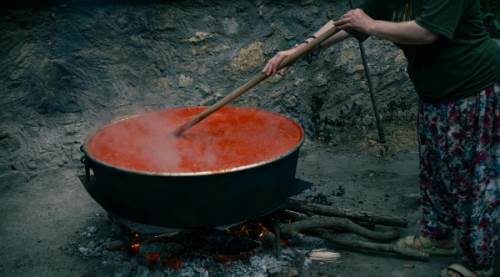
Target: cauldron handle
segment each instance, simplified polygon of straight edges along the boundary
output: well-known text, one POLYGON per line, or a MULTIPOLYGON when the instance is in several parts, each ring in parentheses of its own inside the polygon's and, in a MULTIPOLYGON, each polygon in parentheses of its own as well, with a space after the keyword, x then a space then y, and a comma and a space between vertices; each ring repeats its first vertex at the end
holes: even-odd
POLYGON ((84 154, 83 155, 80 160, 83 165, 84 165, 85 171, 85 176, 87 181, 90 182, 90 170, 89 161, 88 161, 86 153, 82 144, 80 147, 80 151, 84 154))

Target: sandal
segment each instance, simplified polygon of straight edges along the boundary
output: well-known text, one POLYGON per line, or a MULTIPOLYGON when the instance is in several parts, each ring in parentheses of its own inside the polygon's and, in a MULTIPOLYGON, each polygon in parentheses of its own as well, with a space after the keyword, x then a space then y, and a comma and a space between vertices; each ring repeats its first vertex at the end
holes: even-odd
POLYGON ((458 264, 452 264, 446 268, 441 271, 441 277, 448 277, 453 276, 449 273, 453 273, 457 274, 462 277, 489 277, 493 276, 494 273, 493 268, 484 269, 482 270, 472 271, 468 269, 462 265, 458 264))
POLYGON ((403 248, 415 250, 427 253, 427 254, 437 256, 451 256, 456 255, 457 251, 455 247, 449 248, 444 248, 435 246, 434 242, 430 239, 422 236, 407 236, 397 241, 397 246, 403 248), (419 246, 416 245, 418 240, 419 246))

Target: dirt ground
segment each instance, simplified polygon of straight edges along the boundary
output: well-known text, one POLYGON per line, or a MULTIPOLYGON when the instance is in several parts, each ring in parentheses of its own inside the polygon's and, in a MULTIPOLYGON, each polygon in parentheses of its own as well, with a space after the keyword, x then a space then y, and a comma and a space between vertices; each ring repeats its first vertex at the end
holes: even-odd
MULTIPOLYGON (((45 171, 26 183, 14 178, 7 180, 9 184, 0 191, 0 234, 1 242, 0 261, 0 276, 114 276, 119 269, 102 263, 99 258, 86 257, 77 251, 77 244, 83 231, 90 226, 95 226, 100 233, 110 233, 110 224, 104 212, 86 193, 77 176, 83 172, 83 168, 68 168, 60 167, 45 171)), ((418 172, 417 155, 412 138, 414 134, 411 126, 405 128, 389 126, 389 147, 398 151, 381 151, 381 147, 369 139, 352 141, 351 147, 330 146, 307 141, 302 149, 297 177, 312 183, 312 187, 301 194, 301 198, 312 199, 322 196, 324 202, 341 207, 367 210, 383 214, 406 216, 412 226, 403 231, 410 234, 416 232, 419 213, 417 177, 418 172)), ((437 276, 441 268, 460 258, 434 258, 429 262, 406 261, 392 257, 361 254, 331 246, 332 249, 341 253, 342 257, 338 263, 311 267, 303 274, 307 276, 437 276)), ((495 267, 500 270, 498 262, 495 267)))

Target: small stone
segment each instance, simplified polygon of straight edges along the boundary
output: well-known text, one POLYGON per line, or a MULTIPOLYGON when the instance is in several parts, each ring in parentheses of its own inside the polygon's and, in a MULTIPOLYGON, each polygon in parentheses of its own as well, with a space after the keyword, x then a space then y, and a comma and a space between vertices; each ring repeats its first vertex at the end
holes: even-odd
POLYGON ((306 80, 302 78, 298 78, 294 81, 294 85, 297 86, 299 86, 306 80))
POLYGON ((193 36, 188 39, 189 42, 194 43, 198 43, 205 40, 212 36, 207 32, 196 32, 193 36))
POLYGON ((222 20, 222 25, 224 29, 225 34, 228 35, 234 35, 238 33, 239 25, 235 18, 226 18, 222 20))
POLYGON ((193 78, 189 76, 182 74, 178 77, 178 81, 179 87, 183 88, 191 86, 193 83, 193 78))
POLYGON ((88 228, 87 226, 87 231, 90 233, 95 233, 98 229, 97 227, 93 226, 89 226, 88 228))
POLYGON ((27 168, 30 170, 36 170, 38 167, 35 161, 30 161, 29 163, 28 161, 27 168))
POLYGON ((154 85, 158 90, 163 91, 167 91, 167 93, 170 89, 170 84, 167 78, 165 77, 161 77, 157 79, 156 79, 154 83, 154 85))
POLYGON ((328 85, 329 81, 325 74, 321 73, 315 76, 315 84, 318 86, 324 86, 328 85))
POLYGON ((230 64, 230 69, 234 71, 248 71, 264 64, 264 57, 262 47, 263 43, 257 41, 241 49, 238 54, 230 64))
POLYGON ((85 256, 89 256, 89 255, 91 251, 90 249, 83 247, 79 247, 78 249, 81 254, 85 256))
POLYGON ((211 88, 207 85, 205 84, 201 84, 197 87, 202 91, 204 92, 202 93, 209 94, 211 92, 211 88))
POLYGON ((290 96, 284 97, 283 101, 285 106, 289 108, 292 108, 297 106, 298 105, 298 101, 297 97, 293 95, 288 95, 290 96))
POLYGON ((194 270, 199 274, 198 276, 204 277, 208 277, 209 275, 209 273, 207 269, 203 268, 195 268, 194 270))
POLYGON ((92 249, 96 247, 96 243, 94 241, 90 241, 89 243, 88 241, 87 248, 92 249))

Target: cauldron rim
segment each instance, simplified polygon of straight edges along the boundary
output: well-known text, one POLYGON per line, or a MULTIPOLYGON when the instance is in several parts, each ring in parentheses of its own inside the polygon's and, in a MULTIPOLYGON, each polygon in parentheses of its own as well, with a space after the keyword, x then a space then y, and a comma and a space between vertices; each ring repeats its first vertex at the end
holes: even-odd
MULTIPOLYGON (((300 140, 294 147, 280 155, 270 159, 259 162, 237 167, 234 167, 221 170, 193 172, 160 172, 141 170, 136 170, 114 165, 98 159, 93 156, 87 148, 90 139, 98 132, 107 126, 136 117, 141 116, 141 114, 135 114, 119 118, 111 121, 105 124, 87 136, 84 143, 81 147, 81 150, 88 159, 93 163, 97 164, 127 173, 130 173, 145 176, 171 177, 194 176, 206 176, 219 175, 241 171, 259 167, 268 164, 273 163, 286 157, 297 151, 303 144, 305 140, 305 133, 303 128, 299 123, 285 115, 276 112, 252 107, 236 106, 228 106, 233 108, 250 109, 260 110, 285 118, 295 125, 300 130, 300 140)), ((151 110, 147 112, 158 112, 167 109, 171 110, 187 108, 207 108, 207 106, 182 106, 178 107, 163 108, 156 110, 151 110)))

